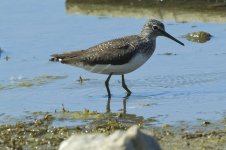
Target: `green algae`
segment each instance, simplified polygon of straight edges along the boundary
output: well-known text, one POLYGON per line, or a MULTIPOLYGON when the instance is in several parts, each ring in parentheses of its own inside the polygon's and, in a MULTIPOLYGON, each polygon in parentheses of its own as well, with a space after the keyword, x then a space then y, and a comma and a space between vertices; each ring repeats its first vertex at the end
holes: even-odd
POLYGON ((59 79, 63 79, 67 77, 66 76, 62 76, 48 75, 42 75, 37 77, 36 77, 30 80, 32 82, 36 85, 41 85, 46 84, 52 81, 53 80, 59 79))
POLYGON ((24 87, 29 87, 33 86, 33 83, 28 81, 24 81, 26 82, 20 82, 15 85, 19 86, 24 87))
MULTIPOLYGON (((128 127, 134 124, 141 125, 147 122, 151 122, 150 121, 146 121, 143 117, 134 115, 135 114, 128 114, 121 112, 112 113, 110 112, 105 113, 95 111, 91 111, 87 109, 86 108, 81 111, 71 111, 67 110, 63 107, 61 111, 56 111, 51 113, 49 112, 32 112, 32 115, 34 118, 38 118, 49 115, 51 116, 52 121, 67 121, 65 120, 74 121, 90 121, 89 124, 88 128, 85 129, 87 130, 91 130, 93 131, 93 128, 96 128, 96 126, 108 126, 112 123, 115 125, 116 122, 123 125, 123 126, 128 127), (92 125, 92 129, 91 128, 92 125)), ((122 125, 118 125, 121 126, 122 126, 122 125)))
POLYGON ((188 33, 188 34, 182 36, 182 38, 185 38, 190 41, 200 43, 204 43, 210 40, 212 36, 210 35, 212 34, 203 31, 199 31, 199 32, 188 33))
POLYGON ((36 117, 43 116, 41 115, 46 115, 48 114, 54 116, 54 119, 57 120, 75 120, 73 121, 78 120, 89 120, 97 118, 104 117, 105 115, 106 114, 99 113, 96 111, 89 112, 88 110, 84 109, 84 110, 80 112, 80 111, 71 112, 69 111, 61 111, 59 112, 55 111, 54 113, 42 112, 33 112, 32 115, 36 117))
POLYGON ((5 90, 14 89, 15 87, 15 85, 0 85, 0 90, 5 90))
POLYGON ((40 75, 42 76, 38 76, 30 79, 29 78, 25 78, 21 79, 9 84, 1 85, 0 86, 0 90, 6 90, 13 89, 21 87, 28 87, 39 86, 45 84, 47 84, 53 81, 54 80, 63 79, 67 77, 68 76, 64 76, 48 75, 40 75))
POLYGON ((82 111, 71 111, 67 110, 63 107, 60 111, 48 112, 33 112, 26 118, 33 118, 34 121, 17 122, 15 125, 0 125, 0 149, 8 148, 9 149, 57 149, 60 143, 67 138, 74 134, 97 133, 111 134, 113 132, 118 129, 125 130, 131 126, 135 124, 142 126, 144 121, 143 117, 138 116, 130 114, 124 114, 119 115, 119 113, 103 113, 86 109, 82 111), (75 126, 63 127, 55 127, 53 122, 61 122, 66 120, 70 120, 75 122, 79 120, 89 120, 86 125, 75 126))
POLYGON ((38 79, 36 80, 41 79, 62 79, 66 78, 66 76, 62 76, 50 75, 42 75, 34 79, 38 79))

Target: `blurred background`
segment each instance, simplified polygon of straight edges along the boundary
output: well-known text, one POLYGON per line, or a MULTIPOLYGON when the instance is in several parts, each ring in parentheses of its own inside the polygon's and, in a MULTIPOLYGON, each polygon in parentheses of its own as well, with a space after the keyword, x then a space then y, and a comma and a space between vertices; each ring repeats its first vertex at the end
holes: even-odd
POLYGON ((225 10, 226 6, 226 0, 182 0, 184 1, 178 0, 125 0, 121 1, 117 0, 66 0, 66 10, 68 14, 79 14, 95 16, 105 16, 122 17, 126 17, 145 18, 143 17, 152 18, 156 18, 164 20, 173 20, 177 22, 221 22, 225 22, 226 12, 225 10))

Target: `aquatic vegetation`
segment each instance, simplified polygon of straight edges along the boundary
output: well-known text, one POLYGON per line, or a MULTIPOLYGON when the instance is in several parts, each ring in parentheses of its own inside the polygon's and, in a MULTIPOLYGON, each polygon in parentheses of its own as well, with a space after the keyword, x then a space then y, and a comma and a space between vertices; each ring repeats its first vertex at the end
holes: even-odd
POLYGON ((50 75, 42 75, 36 78, 37 79, 62 79, 66 78, 66 76, 62 76, 50 75))
POLYGON ((15 80, 11 83, 3 85, 4 84, 0 85, 0 90, 14 89, 20 87, 27 87, 38 86, 49 83, 54 80, 58 79, 62 79, 66 78, 66 76, 62 76, 48 75, 42 75, 37 77, 31 78, 33 79, 19 77, 19 78, 15 80))
POLYGON ((89 81, 90 79, 82 77, 81 75, 79 78, 80 79, 76 81, 79 81, 81 84, 85 81, 89 81))
POLYGON ((141 128, 144 121, 143 117, 138 116, 130 114, 123 114, 119 115, 119 113, 103 113, 86 109, 82 111, 71 111, 67 110, 63 107, 60 111, 56 111, 51 113, 49 112, 33 112, 28 114, 31 114, 25 118, 33 118, 34 121, 30 122, 18 122, 14 125, 0 125, 0 148, 23 149, 57 149, 61 141, 65 139, 74 134, 89 133, 100 133, 109 134, 117 129, 126 130, 131 126, 135 124, 139 125, 141 128), (87 120, 88 121, 86 125, 75 126, 65 127, 54 127, 54 122, 61 122, 67 120, 76 122, 77 120, 83 121, 87 120))
POLYGON ((219 124, 225 125, 225 119, 219 123, 215 123, 213 127, 199 125, 195 127, 189 124, 183 124, 175 125, 163 124, 161 127, 147 126, 144 128, 142 124, 145 120, 141 117, 132 114, 128 115, 121 113, 101 113, 96 111, 92 111, 85 109, 82 111, 75 112, 67 110, 63 107, 62 110, 50 113, 51 112, 34 112, 30 114, 34 121, 30 122, 18 122, 13 125, 0 125, 0 149, 57 149, 61 142, 66 139, 72 135, 77 134, 77 135, 91 133, 103 133, 108 135, 112 133, 118 129, 123 130, 127 130, 131 126, 135 124, 142 128, 145 133, 150 134, 156 138, 160 144, 163 149, 216 149, 214 148, 221 149, 225 148, 226 142, 226 133, 225 129, 220 128, 219 124), (72 126, 54 127, 53 122, 57 120, 60 121, 68 120, 75 121, 78 119, 87 119, 91 121, 86 123, 86 125, 72 126), (189 131, 187 126, 189 126, 197 130, 189 131), (64 119, 60 118, 64 115, 64 119))
POLYGON ((28 87, 33 86, 33 83, 28 81, 24 81, 26 82, 20 82, 15 85, 23 87, 28 87))
POLYGON ((5 90, 14 89, 16 87, 12 85, 0 85, 0 90, 5 90))
POLYGON ((188 33, 188 34, 181 36, 184 38, 185 38, 190 41, 200 43, 204 43, 210 40, 212 36, 211 34, 203 31, 199 31, 199 32, 188 33))
MULTIPOLYGON (((63 107, 61 111, 56 111, 51 113, 47 112, 32 112, 32 116, 35 118, 43 118, 43 116, 49 120, 57 122, 58 121, 64 121, 68 120, 73 121, 85 121, 89 123, 89 125, 84 128, 85 132, 90 131, 94 132, 94 129, 98 129, 98 133, 101 129, 106 131, 103 133, 107 133, 106 128, 111 129, 121 129, 121 128, 125 129, 129 127, 134 124, 136 124, 141 126, 146 122, 150 123, 150 120, 148 121, 143 118, 144 117, 133 115, 135 114, 128 114, 120 112, 113 113, 109 112, 107 113, 103 113, 95 111, 91 111, 87 109, 83 109, 82 111, 69 111, 67 110, 63 107)), ((109 129, 108 132, 110 132, 109 129)))

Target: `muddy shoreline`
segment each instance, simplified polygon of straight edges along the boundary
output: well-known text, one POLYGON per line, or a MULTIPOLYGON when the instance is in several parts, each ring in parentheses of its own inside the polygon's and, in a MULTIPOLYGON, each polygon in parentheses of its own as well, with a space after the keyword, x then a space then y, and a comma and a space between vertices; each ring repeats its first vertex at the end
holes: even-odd
POLYGON ((0 126, 0 148, 5 149, 9 148, 14 149, 57 149, 62 141, 67 139, 72 135, 97 134, 111 135, 114 131, 119 130, 125 131, 135 124, 145 133, 154 137, 160 145, 163 150, 174 149, 191 149, 195 150, 202 149, 224 149, 226 146, 226 130, 225 132, 226 119, 220 120, 216 122, 204 121, 199 121, 196 125, 184 122, 179 124, 172 125, 166 124, 159 126, 154 126, 150 123, 156 120, 144 119, 143 118, 135 115, 129 115, 121 113, 102 113, 95 111, 90 111, 86 109, 80 112, 76 112, 68 111, 63 107, 61 111, 57 112, 34 112, 30 114, 32 115, 25 117, 35 121, 24 121, 16 122, 14 125, 10 124, 0 126), (62 122, 70 120, 71 122, 81 120, 87 123, 83 125, 73 126, 54 126, 54 121, 62 122))

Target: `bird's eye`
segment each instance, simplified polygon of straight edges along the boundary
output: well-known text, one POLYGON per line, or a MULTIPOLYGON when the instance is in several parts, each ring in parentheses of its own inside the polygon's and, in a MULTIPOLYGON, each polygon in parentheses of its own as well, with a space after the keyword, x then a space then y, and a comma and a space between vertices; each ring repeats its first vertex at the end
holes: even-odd
POLYGON ((158 26, 154 25, 152 27, 153 30, 158 30, 160 28, 158 26))

